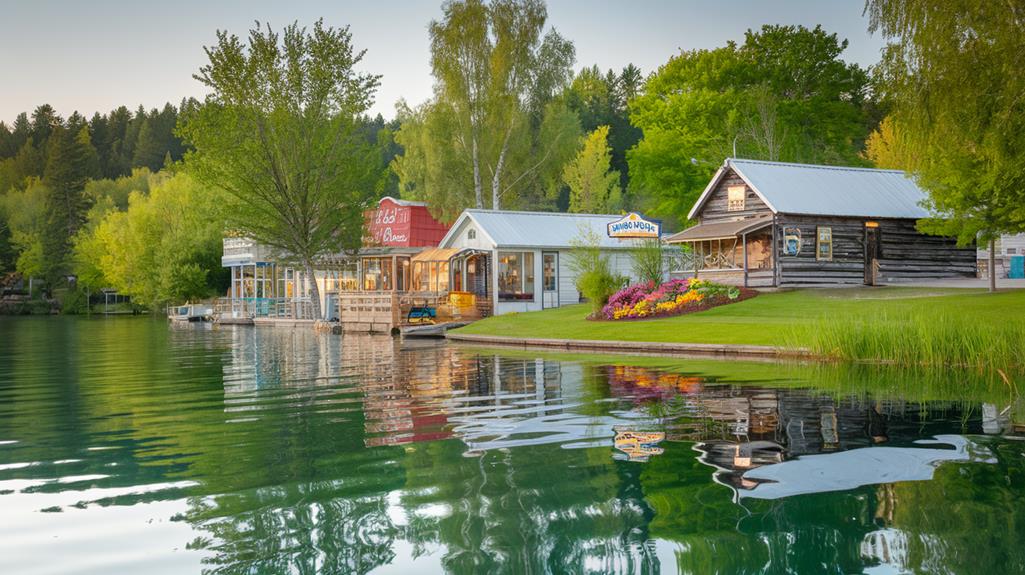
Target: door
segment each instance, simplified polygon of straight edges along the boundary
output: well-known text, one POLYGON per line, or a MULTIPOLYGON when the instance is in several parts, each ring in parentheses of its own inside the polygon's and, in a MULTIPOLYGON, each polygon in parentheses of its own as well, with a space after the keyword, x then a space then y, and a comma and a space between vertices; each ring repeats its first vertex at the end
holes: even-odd
POLYGON ((559 307, 558 280, 558 252, 543 252, 542 257, 542 281, 543 285, 542 296, 542 304, 543 308, 550 308, 559 307))
POLYGON ((866 223, 865 232, 865 247, 864 270, 864 281, 865 285, 876 285, 878 267, 879 249, 879 232, 878 227, 871 227, 866 223))

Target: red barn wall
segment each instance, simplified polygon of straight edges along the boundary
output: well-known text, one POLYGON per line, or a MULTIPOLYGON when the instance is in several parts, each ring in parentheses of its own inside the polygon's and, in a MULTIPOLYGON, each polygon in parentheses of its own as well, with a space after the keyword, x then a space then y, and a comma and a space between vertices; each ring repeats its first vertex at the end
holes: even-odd
POLYGON ((367 213, 368 238, 365 243, 372 246, 407 247, 436 247, 450 227, 433 218, 425 205, 398 203, 389 196, 380 200, 378 208, 367 213))

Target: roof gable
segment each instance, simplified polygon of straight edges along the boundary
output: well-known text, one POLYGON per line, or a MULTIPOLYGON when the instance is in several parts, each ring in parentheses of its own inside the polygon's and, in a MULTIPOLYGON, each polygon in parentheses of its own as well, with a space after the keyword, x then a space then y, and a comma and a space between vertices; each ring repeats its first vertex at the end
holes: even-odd
POLYGON ((626 248, 634 245, 626 241, 607 237, 607 225, 623 216, 611 214, 576 214, 556 212, 497 211, 489 210, 467 209, 462 213, 441 243, 441 247, 448 247, 462 228, 465 220, 469 219, 476 223, 478 229, 488 237, 498 248, 511 247, 570 248, 581 236, 581 231, 595 233, 600 239, 600 246, 606 248, 626 248))
POLYGON ((692 219, 698 214, 718 184, 730 169, 745 181, 774 213, 863 217, 918 218, 926 217, 930 214, 920 205, 927 195, 903 171, 847 167, 840 167, 735 159, 728 159, 717 172, 688 215, 692 219))

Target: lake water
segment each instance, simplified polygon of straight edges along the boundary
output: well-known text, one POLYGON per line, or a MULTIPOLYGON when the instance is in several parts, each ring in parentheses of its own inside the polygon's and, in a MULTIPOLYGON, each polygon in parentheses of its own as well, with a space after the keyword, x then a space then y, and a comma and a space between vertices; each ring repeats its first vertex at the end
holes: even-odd
POLYGON ((344 337, 273 328, 190 326, 178 329, 152 319, 0 318, 0 573, 246 573, 1025 573, 1025 410, 1009 383, 952 373, 908 374, 868 369, 634 358, 554 356, 532 352, 485 350, 372 336, 344 337))

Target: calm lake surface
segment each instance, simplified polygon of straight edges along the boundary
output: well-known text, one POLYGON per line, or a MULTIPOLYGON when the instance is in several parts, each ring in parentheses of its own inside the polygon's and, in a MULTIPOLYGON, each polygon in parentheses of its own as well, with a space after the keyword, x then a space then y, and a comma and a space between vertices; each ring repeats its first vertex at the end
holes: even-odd
POLYGON ((949 373, 913 374, 849 368, 632 358, 555 356, 523 351, 497 351, 371 336, 343 337, 272 328, 194 326, 175 328, 153 319, 0 318, 0 573, 722 573, 1025 573, 1025 410, 1008 384, 949 373))

